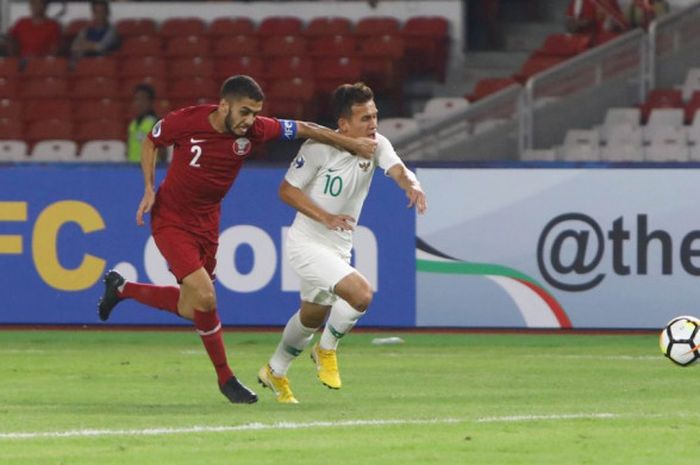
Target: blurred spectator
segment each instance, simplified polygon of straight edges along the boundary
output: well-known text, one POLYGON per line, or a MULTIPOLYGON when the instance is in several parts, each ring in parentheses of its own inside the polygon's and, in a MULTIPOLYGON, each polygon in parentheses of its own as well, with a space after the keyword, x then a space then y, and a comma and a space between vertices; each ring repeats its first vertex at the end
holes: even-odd
POLYGON ((567 9, 567 15, 566 25, 567 31, 571 33, 588 34, 594 35, 606 32, 618 32, 628 28, 627 22, 616 0, 571 0, 567 9))
POLYGON ((629 7, 627 14, 627 19, 631 27, 641 27, 646 29, 653 20, 669 12, 670 8, 669 3, 665 0, 633 0, 629 7))
MULTIPOLYGON (((134 88, 132 107, 135 117, 130 123, 128 127, 127 154, 127 159, 129 162, 140 163, 141 159, 141 150, 143 141, 159 119, 154 110, 153 106, 155 98, 155 91, 153 87, 147 84, 140 84, 134 88)), ((160 148, 158 159, 162 161, 165 157, 165 152, 160 148)))
POLYGON ((74 58, 79 58, 83 56, 90 56, 103 55, 113 50, 117 47, 119 39, 116 29, 109 21, 110 9, 108 1, 104 0, 91 0, 92 20, 90 24, 80 31, 73 41, 71 48, 71 53, 74 58))
POLYGON ((15 54, 22 58, 37 56, 55 55, 58 51, 61 40, 61 28, 58 22, 46 16, 47 0, 29 0, 29 4, 31 16, 29 17, 20 18, 10 29, 9 34, 15 54))

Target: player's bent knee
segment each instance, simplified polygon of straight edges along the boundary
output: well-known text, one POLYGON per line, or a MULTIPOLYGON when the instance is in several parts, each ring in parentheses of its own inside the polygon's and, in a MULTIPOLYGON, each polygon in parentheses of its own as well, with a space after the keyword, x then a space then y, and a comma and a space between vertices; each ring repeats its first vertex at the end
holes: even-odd
POLYGON ((369 287, 355 294, 349 303, 353 308, 359 312, 365 312, 369 307, 372 301, 373 297, 373 290, 369 287))
POLYGON ((200 311, 204 312, 208 312, 212 311, 216 309, 216 296, 214 292, 210 290, 198 290, 195 295, 195 307, 200 311))

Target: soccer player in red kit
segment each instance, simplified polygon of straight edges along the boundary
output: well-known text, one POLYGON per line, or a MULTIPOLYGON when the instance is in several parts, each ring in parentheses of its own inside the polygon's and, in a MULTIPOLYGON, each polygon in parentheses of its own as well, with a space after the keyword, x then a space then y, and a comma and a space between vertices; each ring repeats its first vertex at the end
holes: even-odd
POLYGON ((144 214, 151 212, 151 229, 156 244, 181 286, 160 286, 126 281, 116 270, 109 271, 105 277, 105 291, 98 305, 99 319, 106 321, 115 306, 123 299, 131 298, 141 303, 192 320, 216 371, 220 390, 232 403, 255 403, 258 396, 237 380, 229 366, 223 342, 221 325, 216 306, 216 297, 213 282, 218 242, 221 202, 235 180, 244 161, 256 146, 275 139, 311 138, 325 143, 338 145, 364 157, 372 157, 377 142, 368 138, 350 138, 311 123, 258 116, 263 106, 264 95, 258 84, 251 77, 238 75, 227 79, 222 86, 218 105, 197 105, 173 111, 156 124, 143 144, 141 165, 144 176, 145 190, 136 214, 137 225, 144 225, 144 214), (157 147, 174 145, 173 159, 164 180, 155 193, 155 163, 157 147))

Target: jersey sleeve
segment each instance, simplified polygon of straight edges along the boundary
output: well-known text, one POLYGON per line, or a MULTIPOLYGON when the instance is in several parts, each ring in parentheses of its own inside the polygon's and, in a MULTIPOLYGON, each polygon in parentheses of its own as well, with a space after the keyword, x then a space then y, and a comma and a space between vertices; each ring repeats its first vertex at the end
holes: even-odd
POLYGON ((260 138, 261 142, 266 142, 271 140, 280 139, 283 132, 282 129, 282 121, 275 118, 260 116, 255 118, 255 131, 260 138))
POLYGON ((399 156, 396 153, 390 141, 385 137, 380 134, 375 135, 378 143, 375 155, 377 166, 383 169, 386 174, 391 167, 397 164, 401 164, 403 163, 399 156))
POLYGON ((302 189, 313 180, 320 168, 324 163, 328 155, 323 150, 323 144, 315 143, 311 141, 307 141, 302 146, 290 166, 285 176, 285 180, 290 184, 295 187, 302 189))
POLYGON ((174 113, 169 113, 163 118, 157 121, 147 136, 153 143, 157 147, 161 147, 173 145, 174 142, 183 131, 184 128, 178 115, 174 113))

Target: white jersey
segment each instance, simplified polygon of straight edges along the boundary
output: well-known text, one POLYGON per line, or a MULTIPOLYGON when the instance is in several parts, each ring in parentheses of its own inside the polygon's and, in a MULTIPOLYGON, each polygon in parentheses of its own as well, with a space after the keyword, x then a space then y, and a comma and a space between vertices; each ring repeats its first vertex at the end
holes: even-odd
MULTIPOLYGON (((373 159, 365 159, 338 148, 308 139, 302 146, 284 177, 288 183, 300 189, 316 203, 329 213, 348 215, 358 221, 364 201, 368 193, 376 166, 383 169, 385 173, 393 166, 402 163, 389 140, 380 134, 376 134, 377 146, 373 159)), ((344 254, 349 254, 352 247, 352 231, 344 231, 328 230, 325 225, 298 212, 289 232, 290 239, 309 240, 326 244, 344 254)))

